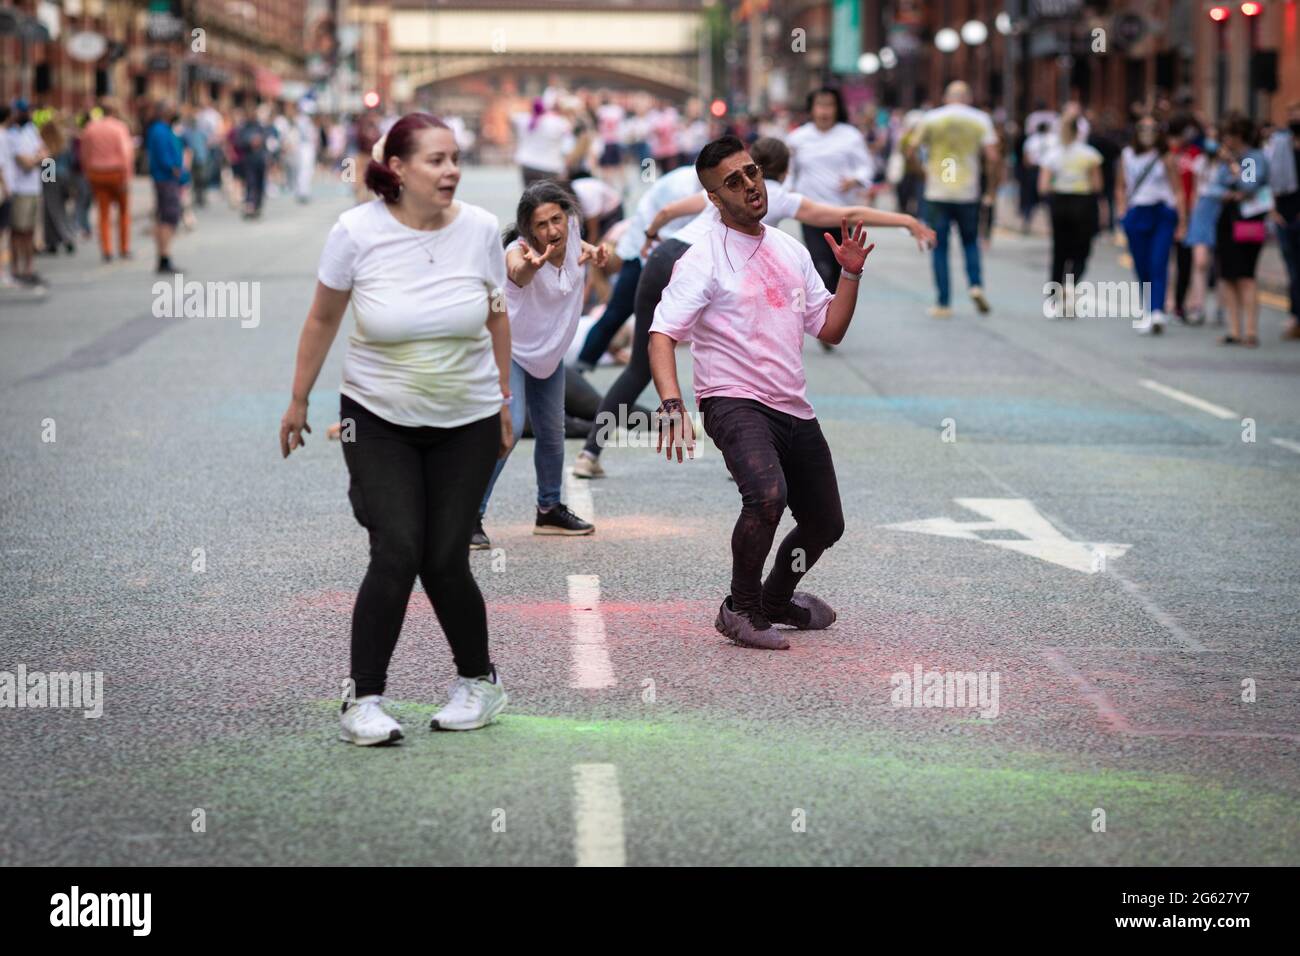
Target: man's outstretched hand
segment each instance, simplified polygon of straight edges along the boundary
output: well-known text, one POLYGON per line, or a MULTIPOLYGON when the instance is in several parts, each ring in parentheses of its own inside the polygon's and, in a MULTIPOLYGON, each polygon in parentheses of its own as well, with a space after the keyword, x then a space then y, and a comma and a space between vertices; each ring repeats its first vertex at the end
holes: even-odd
POLYGON ((874 243, 866 245, 866 231, 863 222, 856 223, 850 233, 847 217, 842 219, 841 228, 841 242, 837 243, 829 232, 824 233, 824 237, 830 246, 836 260, 843 269, 852 273, 861 273, 868 255, 874 247, 874 243))

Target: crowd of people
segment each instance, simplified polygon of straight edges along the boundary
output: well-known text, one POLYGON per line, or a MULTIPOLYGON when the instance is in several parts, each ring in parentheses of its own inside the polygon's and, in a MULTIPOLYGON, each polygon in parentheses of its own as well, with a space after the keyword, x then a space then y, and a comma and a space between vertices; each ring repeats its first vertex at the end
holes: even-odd
POLYGON ((85 111, 74 113, 35 106, 22 98, 0 109, 0 287, 42 289, 47 283, 35 267, 35 256, 76 255, 81 246, 97 242, 104 263, 133 258, 132 183, 147 176, 153 196, 141 204, 149 210, 159 273, 180 272, 170 256, 176 231, 197 229, 197 215, 215 194, 249 221, 261 218, 268 196, 293 196, 300 204, 310 201, 315 177, 322 169, 348 180, 348 166, 360 151, 368 154, 379 120, 369 112, 352 118, 322 114, 310 97, 296 102, 263 102, 253 106, 179 105, 167 100, 139 101, 129 111, 114 97, 104 97, 85 111), (92 230, 92 209, 98 228, 92 230))

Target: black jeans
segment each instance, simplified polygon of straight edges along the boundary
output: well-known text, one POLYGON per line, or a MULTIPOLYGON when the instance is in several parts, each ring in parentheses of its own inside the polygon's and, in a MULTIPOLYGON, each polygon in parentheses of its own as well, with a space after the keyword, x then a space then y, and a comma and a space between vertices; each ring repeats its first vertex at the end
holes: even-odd
POLYGON ((804 224, 801 228, 804 242, 813 261, 816 270, 827 290, 834 294, 840 276, 841 268, 824 236, 825 232, 830 231, 835 235, 835 230, 830 230, 804 224))
POLYGON ((601 450, 599 437, 603 424, 611 419, 618 421, 620 408, 624 409, 622 418, 626 421, 634 409, 636 400, 651 381, 648 347, 649 333, 655 310, 670 279, 677 260, 690 248, 689 244, 668 238, 655 248, 647 260, 637 283, 634 303, 635 325, 631 360, 606 394, 594 420, 584 450, 593 455, 599 455, 601 450))
POLYGON ((1091 194, 1076 194, 1054 193, 1050 199, 1053 245, 1051 281, 1064 285, 1066 273, 1072 274, 1076 282, 1081 281, 1086 268, 1097 223, 1096 197, 1091 194))
POLYGON ((699 402, 706 433, 721 452, 742 496, 742 509, 731 539, 733 562, 731 586, 732 605, 738 610, 760 610, 770 615, 786 608, 803 574, 844 534, 844 520, 832 456, 816 419, 802 420, 750 399, 712 396, 699 402), (797 524, 779 546, 771 571, 760 587, 762 570, 787 504, 797 524))
POLYGON ((401 629, 415 579, 419 577, 452 650, 459 675, 478 678, 490 672, 485 604, 469 566, 469 545, 480 503, 500 450, 500 414, 454 428, 408 427, 391 424, 344 395, 341 400, 341 420, 353 423, 353 440, 342 443, 350 478, 348 495, 358 522, 370 532, 370 563, 354 607, 351 641, 351 673, 357 697, 383 693, 389 663, 401 629))

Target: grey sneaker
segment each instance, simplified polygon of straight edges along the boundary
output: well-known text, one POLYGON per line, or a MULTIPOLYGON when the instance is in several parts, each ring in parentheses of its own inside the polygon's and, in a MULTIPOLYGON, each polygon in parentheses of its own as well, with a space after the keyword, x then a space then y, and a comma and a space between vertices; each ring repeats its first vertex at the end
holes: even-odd
POLYGON ((598 458, 589 455, 584 451, 579 454, 571 471, 574 477, 586 479, 596 479, 605 477, 605 472, 598 458))
POLYGON ((491 547, 489 538, 485 534, 482 523, 481 516, 476 522, 475 529, 471 537, 470 548, 471 551, 480 550, 487 550, 491 547))
POLYGON ((715 623, 715 628, 734 643, 744 646, 761 649, 776 650, 790 649, 789 643, 780 631, 776 630, 761 612, 739 613, 732 608, 732 600, 729 595, 721 605, 715 623))
POLYGON ((826 602, 807 592, 795 591, 788 606, 779 613, 767 615, 771 623, 794 627, 799 630, 818 630, 828 628, 837 618, 836 613, 826 602))

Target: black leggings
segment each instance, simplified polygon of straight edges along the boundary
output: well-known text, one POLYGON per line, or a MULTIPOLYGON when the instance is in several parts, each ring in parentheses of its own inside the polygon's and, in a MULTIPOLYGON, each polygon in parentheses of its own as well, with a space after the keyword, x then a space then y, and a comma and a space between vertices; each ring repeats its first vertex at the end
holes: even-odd
POLYGON ((395 426, 346 396, 341 397, 341 420, 354 423, 353 440, 342 443, 350 478, 348 494, 357 520, 370 532, 370 563, 355 603, 351 639, 351 673, 357 697, 383 693, 389 663, 399 636, 416 576, 420 578, 453 653, 459 675, 478 678, 490 672, 485 604, 469 565, 469 545, 480 503, 500 450, 500 414, 454 428, 395 426))
POLYGON ((709 397, 699 403, 706 432, 721 453, 742 497, 742 509, 731 539, 733 559, 731 594, 733 607, 739 610, 761 610, 770 616, 786 607, 804 573, 844 534, 844 520, 832 456, 816 419, 804 420, 775 410, 755 400, 727 397, 709 397), (787 503, 797 524, 781 543, 766 581, 759 588, 763 567, 787 503))
POLYGON ((816 270, 826 288, 834 294, 840 277, 841 268, 824 236, 826 229, 805 224, 801 226, 805 245, 810 253, 816 270))
POLYGON ((1051 196, 1050 205, 1053 240, 1053 251, 1051 281, 1064 285, 1066 273, 1071 274, 1076 282, 1082 280, 1097 224, 1096 196, 1089 194, 1072 194, 1056 193, 1051 196))
POLYGON ((624 422, 632 415, 636 400, 651 381, 648 347, 650 327, 663 292, 672 276, 673 266, 691 245, 669 238, 661 243, 650 255, 637 282, 634 308, 635 326, 631 360, 606 394, 594 419, 584 450, 593 456, 601 454, 599 436, 604 421, 618 420, 621 407, 624 422))

